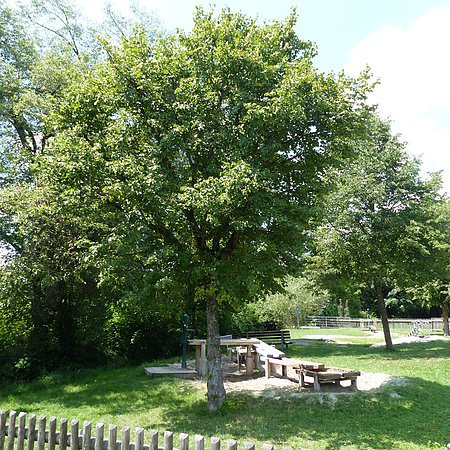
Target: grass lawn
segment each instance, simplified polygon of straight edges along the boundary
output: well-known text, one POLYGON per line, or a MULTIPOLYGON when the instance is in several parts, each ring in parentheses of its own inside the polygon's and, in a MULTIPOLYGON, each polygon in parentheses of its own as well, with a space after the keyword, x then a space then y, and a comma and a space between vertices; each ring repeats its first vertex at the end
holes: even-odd
POLYGON ((126 425, 180 432, 238 439, 241 449, 244 441, 267 442, 290 445, 295 448, 322 449, 414 449, 443 448, 450 440, 450 340, 397 346, 397 351, 390 353, 381 348, 371 349, 368 344, 341 345, 316 341, 310 345, 290 346, 288 356, 321 361, 328 365, 374 372, 384 372, 401 378, 400 382, 389 385, 375 392, 350 394, 315 393, 271 398, 237 394, 229 395, 224 407, 215 415, 206 414, 205 388, 197 389, 188 381, 163 378, 151 379, 145 376, 142 367, 116 369, 88 370, 77 373, 56 373, 27 384, 12 384, 0 387, 0 408, 97 422, 114 423, 121 427, 126 425))

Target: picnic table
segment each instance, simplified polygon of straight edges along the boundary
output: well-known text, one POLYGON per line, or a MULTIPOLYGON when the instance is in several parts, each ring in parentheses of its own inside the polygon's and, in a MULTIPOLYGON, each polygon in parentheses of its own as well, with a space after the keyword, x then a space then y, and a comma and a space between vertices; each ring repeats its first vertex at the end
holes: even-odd
MULTIPOLYGON (((253 346, 261 341, 254 339, 249 339, 245 338, 233 339, 225 338, 227 339, 220 339, 220 346, 233 346, 246 347, 246 359, 245 357, 246 371, 246 375, 252 375, 254 371, 254 360, 252 350, 253 346)), ((196 353, 196 370, 200 376, 204 376, 206 373, 206 339, 194 339, 188 340, 188 344, 195 347, 196 353)))

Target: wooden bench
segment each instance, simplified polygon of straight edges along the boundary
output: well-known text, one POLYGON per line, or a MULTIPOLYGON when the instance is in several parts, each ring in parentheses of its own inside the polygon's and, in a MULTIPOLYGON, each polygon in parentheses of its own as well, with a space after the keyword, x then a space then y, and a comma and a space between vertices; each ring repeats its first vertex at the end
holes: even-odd
POLYGON ((320 370, 311 370, 306 368, 302 368, 298 370, 300 378, 300 387, 305 387, 305 376, 312 377, 313 381, 314 391, 319 392, 321 391, 321 385, 327 383, 333 383, 340 385, 340 381, 351 380, 351 390, 357 390, 357 377, 362 374, 358 371, 350 371, 346 369, 340 369, 332 368, 320 370))
POLYGON ((290 367, 297 371, 299 371, 303 369, 307 369, 312 371, 325 370, 325 367, 323 363, 321 363, 310 361, 302 360, 287 358, 278 358, 266 357, 265 360, 265 366, 266 378, 269 379, 271 374, 271 366, 281 366, 282 374, 283 378, 287 376, 287 368, 290 367))
POLYGON ((291 339, 290 330, 276 330, 274 331, 249 331, 243 334, 242 337, 249 338, 255 338, 260 340, 268 344, 275 345, 281 345, 281 348, 284 349, 284 347, 288 348, 288 344, 292 344, 291 339))

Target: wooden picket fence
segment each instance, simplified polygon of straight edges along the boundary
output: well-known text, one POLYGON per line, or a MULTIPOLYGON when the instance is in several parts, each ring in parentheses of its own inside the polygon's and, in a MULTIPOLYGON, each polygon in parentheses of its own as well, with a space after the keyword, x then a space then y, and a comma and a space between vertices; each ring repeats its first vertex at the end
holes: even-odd
MULTIPOLYGON (((185 433, 179 433, 179 448, 174 448, 174 433, 170 431, 165 431, 160 442, 158 432, 150 429, 146 444, 143 428, 136 428, 135 441, 131 443, 130 436, 130 427, 124 426, 121 433, 121 441, 118 440, 118 429, 116 425, 110 425, 108 429, 108 437, 105 439, 105 427, 103 423, 98 423, 95 428, 95 435, 93 435, 92 423, 86 420, 80 430, 79 420, 72 420, 69 427, 68 419, 61 419, 59 423, 59 433, 57 429, 57 421, 56 417, 50 417, 47 423, 47 416, 40 416, 38 422, 35 414, 30 414, 26 424, 26 413, 11 411, 8 418, 8 411, 0 411, 0 450, 9 450, 35 450, 35 443, 37 443, 37 450, 56 450, 56 446, 61 450, 187 450, 191 449, 200 450, 207 448, 204 436, 194 435, 193 446, 189 441, 189 435, 185 433)), ((236 440, 228 439, 221 448, 229 450, 238 450, 238 444, 236 440)), ((210 450, 220 450, 222 444, 219 438, 211 437, 210 450)), ((256 450, 255 444, 246 442, 242 447, 247 450, 256 450)), ((270 444, 263 444, 262 450, 274 450, 274 446, 270 444)), ((283 450, 293 450, 289 447, 283 447, 283 450)))

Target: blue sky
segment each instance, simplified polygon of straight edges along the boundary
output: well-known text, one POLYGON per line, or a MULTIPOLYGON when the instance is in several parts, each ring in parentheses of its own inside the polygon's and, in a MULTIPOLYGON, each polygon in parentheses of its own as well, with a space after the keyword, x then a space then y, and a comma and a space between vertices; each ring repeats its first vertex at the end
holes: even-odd
MULTIPOLYGON (((319 52, 316 62, 318 68, 325 71, 339 71, 343 69, 350 74, 356 74, 368 63, 376 77, 381 81, 370 100, 379 105, 380 114, 392 121, 394 131, 401 133, 410 153, 422 157, 424 172, 442 170, 445 190, 450 191, 450 59, 448 55, 450 44, 450 0, 214 0, 141 0, 140 4, 155 12, 167 29, 183 28, 188 31, 192 25, 192 15, 195 5, 200 4, 208 8, 213 3, 218 9, 227 6, 263 20, 281 19, 289 15, 291 8, 296 7, 299 17, 297 28, 299 37, 317 42, 319 52)), ((100 19, 103 2, 99 0, 75 0, 86 15, 94 20, 100 19)), ((127 10, 128 0, 111 0, 112 4, 123 12, 127 10)))

